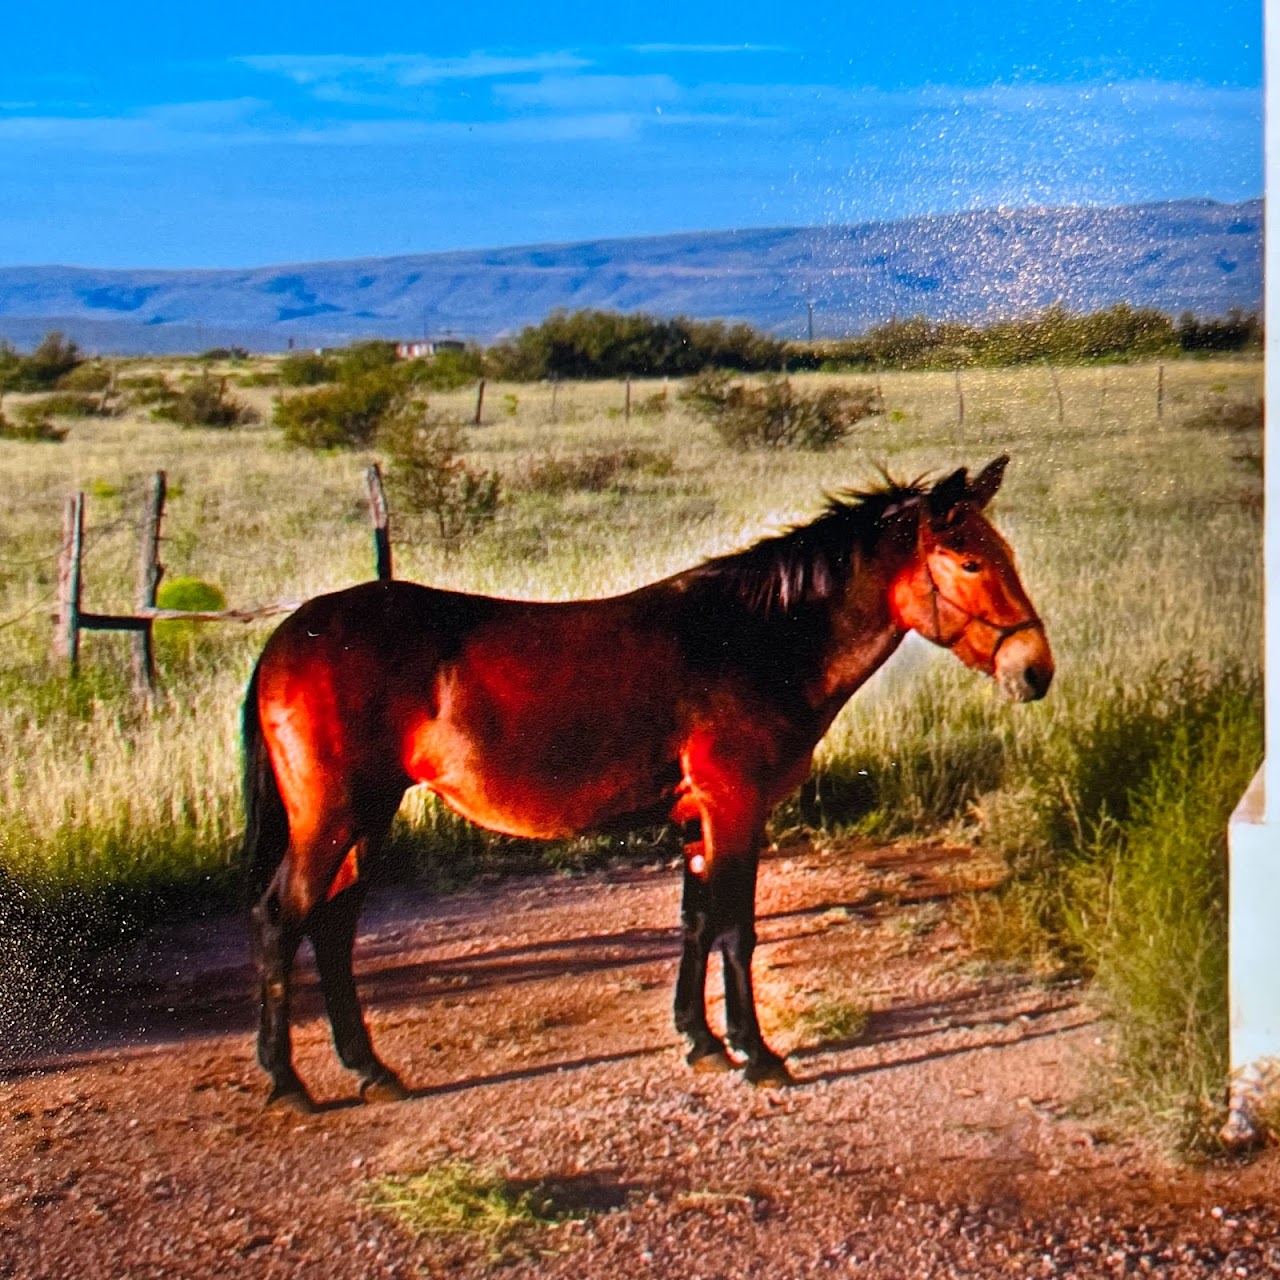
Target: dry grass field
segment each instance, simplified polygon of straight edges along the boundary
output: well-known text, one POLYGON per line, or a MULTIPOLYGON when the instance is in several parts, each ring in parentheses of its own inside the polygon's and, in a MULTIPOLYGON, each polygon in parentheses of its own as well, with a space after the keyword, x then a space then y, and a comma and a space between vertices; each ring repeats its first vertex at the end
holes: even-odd
MULTIPOLYGON (((682 408, 671 385, 664 410, 623 418, 620 383, 559 385, 519 385, 487 387, 483 425, 468 431, 469 462, 501 472, 507 498, 496 522, 456 555, 445 554, 424 522, 392 518, 397 575, 464 590, 557 599, 621 591, 810 516, 828 491, 875 482, 877 466, 908 478, 1009 452, 1014 459, 995 516, 1017 549, 1029 588, 1047 620, 1061 667, 1053 697, 1033 709, 1002 706, 986 683, 942 654, 912 642, 850 706, 827 738, 822 764, 833 777, 867 780, 834 817, 888 830, 976 824, 997 841, 1014 839, 1050 769, 1072 775, 1063 753, 1118 688, 1136 689, 1158 668, 1257 666, 1259 641, 1258 436, 1197 422, 1215 403, 1257 400, 1262 374, 1257 362, 1182 362, 1165 366, 1164 416, 1156 418, 1156 367, 1146 364, 1060 371, 1061 409, 1049 370, 1039 367, 964 373, 962 423, 951 373, 881 374, 886 410, 833 452, 732 454, 682 408), (599 492, 538 488, 537 463, 629 449, 648 451, 651 466, 622 472, 599 492)), ((65 444, 0 443, 6 485, 0 547, 0 856, 10 872, 88 883, 225 867, 238 833, 236 705, 269 624, 206 626, 160 640, 164 702, 154 714, 138 710, 126 692, 127 638, 99 633, 84 638, 82 679, 72 688, 48 660, 61 504, 77 488, 89 495, 85 608, 102 611, 129 605, 143 492, 154 469, 170 477, 162 556, 168 578, 194 576, 219 586, 233 606, 300 599, 371 576, 372 558, 361 472, 372 455, 286 450, 269 424, 271 389, 238 390, 263 412, 263 425, 227 430, 185 430, 135 411, 117 419, 75 421, 65 444)), ((433 407, 470 417, 473 389, 432 397, 433 407)), ((637 408, 664 388, 636 383, 637 408)))

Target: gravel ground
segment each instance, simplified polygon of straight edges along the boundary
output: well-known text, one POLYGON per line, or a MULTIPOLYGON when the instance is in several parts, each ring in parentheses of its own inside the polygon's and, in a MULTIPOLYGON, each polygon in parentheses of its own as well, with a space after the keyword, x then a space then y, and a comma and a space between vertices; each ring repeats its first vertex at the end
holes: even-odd
POLYGON ((790 1051, 795 1087, 753 1090, 736 1075, 695 1075, 684 1066, 668 1014, 677 959, 678 870, 662 867, 508 881, 435 900, 399 889, 370 905, 356 957, 375 1043, 414 1091, 410 1102, 365 1108, 333 1056, 309 968, 299 981, 297 1065, 325 1108, 314 1118, 264 1111, 265 1081, 252 1062, 253 1012, 243 930, 237 921, 204 922, 156 937, 122 968, 105 1022, 0 1070, 0 1277, 470 1277, 806 1277, 1096 1276, 1253 1277, 1280 1275, 1280 1161, 1269 1151, 1244 1164, 1176 1169, 1143 1147, 1111 1138, 1086 1106, 1088 1080, 1105 1061, 1105 1031, 1075 991, 993 974, 974 961, 951 921, 950 900, 991 873, 965 849, 929 846, 879 848, 855 843, 820 850, 800 844, 772 852, 762 867, 757 977, 764 1029, 777 1049, 790 1051), (415 1237, 367 1202, 375 1179, 461 1159, 546 1189, 572 1219, 513 1239, 499 1256, 469 1237, 415 1237))

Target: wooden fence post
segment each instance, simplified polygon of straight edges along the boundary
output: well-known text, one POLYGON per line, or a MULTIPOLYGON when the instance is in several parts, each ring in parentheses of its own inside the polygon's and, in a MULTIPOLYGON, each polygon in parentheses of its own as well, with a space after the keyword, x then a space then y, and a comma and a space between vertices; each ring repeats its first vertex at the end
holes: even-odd
POLYGON ((957 407, 957 423, 963 426, 965 418, 965 405, 961 382, 960 370, 957 368, 954 372, 954 378, 957 407))
POLYGON ((64 510, 63 543, 58 567, 57 618, 54 641, 54 651, 56 656, 67 660, 70 670, 74 675, 78 665, 84 517, 84 493, 80 492, 67 500, 64 510))
POLYGON ((553 376, 551 380, 551 395, 550 420, 554 425, 557 421, 557 406, 558 378, 553 376))
POLYGON ((624 422, 629 423, 631 415, 632 389, 632 382, 629 375, 625 382, 624 422))
MULTIPOLYGON (((135 599, 140 614, 156 607, 157 589, 164 571, 159 561, 159 538, 166 493, 166 473, 161 470, 154 475, 152 490, 142 530, 135 599)), ((134 631, 131 637, 133 685, 136 692, 154 703, 157 690, 152 628, 149 623, 144 628, 134 631)))
POLYGON ((1162 362, 1158 364, 1156 400, 1156 414, 1157 420, 1161 420, 1163 416, 1164 384, 1164 366, 1162 362))
POLYGON ((474 425, 478 426, 481 425, 481 420, 485 389, 485 379, 481 378, 478 383, 476 404, 474 418, 474 425))
POLYGON ((375 462, 367 468, 366 476, 373 529, 376 574, 377 580, 386 581, 393 579, 389 530, 389 516, 380 466, 375 462))
POLYGON ((1064 424, 1064 400, 1059 378, 1056 370, 1046 358, 1045 363, 1050 375, 1057 402, 1057 420, 1059 425, 1064 424))

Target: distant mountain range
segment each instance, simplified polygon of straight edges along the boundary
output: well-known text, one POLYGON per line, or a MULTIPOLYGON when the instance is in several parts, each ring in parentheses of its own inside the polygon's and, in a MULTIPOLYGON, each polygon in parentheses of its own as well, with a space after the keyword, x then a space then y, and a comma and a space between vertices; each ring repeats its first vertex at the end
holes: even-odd
POLYGON ((1033 313, 1057 302, 1081 312, 1121 302, 1207 317, 1262 306, 1262 200, 1233 204, 1188 200, 1109 208, 996 210, 844 226, 723 231, 231 270, 127 270, 53 266, 0 268, 0 337, 28 347, 49 329, 60 328, 90 350, 118 353, 185 352, 236 344, 262 351, 345 342, 356 337, 460 336, 485 342, 541 320, 551 309, 590 307, 747 322, 780 336, 805 337, 811 303, 816 337, 845 336, 891 318, 917 315, 977 322, 1033 313))

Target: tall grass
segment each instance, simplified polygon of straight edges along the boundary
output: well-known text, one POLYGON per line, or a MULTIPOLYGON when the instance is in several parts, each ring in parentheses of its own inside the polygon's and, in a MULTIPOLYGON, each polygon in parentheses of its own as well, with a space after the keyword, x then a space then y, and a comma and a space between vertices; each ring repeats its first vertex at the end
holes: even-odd
MULTIPOLYGON (((993 514, 1013 545, 1058 657, 1058 682, 1042 704, 1004 705, 989 682, 914 638, 849 704, 821 747, 815 779, 782 819, 884 832, 953 830, 1005 852, 1016 866, 1022 913, 1042 943, 1063 949, 1121 991, 1119 953, 1100 944, 1142 913, 1121 906, 1129 862, 1139 856, 1183 864, 1135 834, 1164 821, 1152 797, 1180 769, 1206 770, 1215 757, 1165 755, 1180 704, 1218 706, 1228 689, 1250 690, 1259 664, 1261 582, 1257 442, 1237 429, 1230 404, 1257 404, 1262 373, 1257 361, 1185 362, 1165 366, 1163 416, 1157 418, 1155 366, 1089 367, 1061 371, 1062 413, 1050 371, 1038 367, 963 373, 963 420, 951 373, 882 373, 884 411, 827 454, 731 454, 671 396, 667 413, 623 418, 623 383, 520 385, 514 414, 498 408, 467 436, 467 465, 501 474, 508 497, 494 523, 453 556, 428 531, 392 517, 397 575, 460 589, 542 599, 624 591, 816 513, 825 491, 872 482, 878 464, 907 479, 1010 452, 1014 460, 993 514), (524 484, 539 459, 627 456, 663 459, 608 486, 524 484), (1084 915, 1090 894, 1115 905, 1112 916, 1084 915)), ((239 823, 237 716, 242 689, 271 624, 203 626, 193 642, 159 646, 163 700, 155 711, 136 707, 128 691, 126 637, 86 635, 79 680, 67 683, 47 656, 62 502, 76 488, 90 494, 85 608, 127 610, 135 574, 136 530, 149 473, 163 467, 170 476, 162 555, 168 577, 192 576, 219 588, 234 606, 303 598, 371 577, 373 560, 361 474, 373 453, 327 455, 286 448, 274 427, 181 430, 136 411, 121 418, 75 421, 63 445, 0 440, 0 463, 9 481, 0 495, 0 867, 40 900, 103 902, 106 934, 165 910, 221 908, 231 901, 239 823)), ((405 805, 400 838, 439 868, 509 849, 414 798, 405 805)), ((431 394, 432 409, 470 415, 473 389, 431 394)), ((251 385, 242 393, 268 421, 273 390, 251 385)), ((796 386, 843 386, 840 375, 800 374, 796 386)), ((150 361, 123 372, 135 378, 179 368, 150 361)), ((1212 813, 1243 787, 1232 774, 1212 813)), ((501 407, 506 387, 490 384, 485 403, 501 407)))

